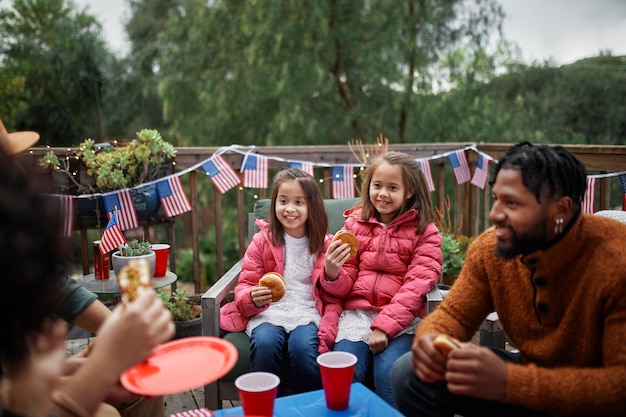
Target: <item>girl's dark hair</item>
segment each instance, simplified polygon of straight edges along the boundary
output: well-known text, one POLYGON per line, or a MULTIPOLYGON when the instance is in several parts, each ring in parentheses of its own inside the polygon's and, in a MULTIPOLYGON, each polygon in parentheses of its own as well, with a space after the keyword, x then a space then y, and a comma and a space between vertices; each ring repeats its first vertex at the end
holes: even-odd
POLYGON ((424 232, 428 224, 436 222, 436 217, 426 179, 415 158, 407 154, 401 152, 389 151, 380 156, 374 158, 371 162, 361 174, 361 199, 360 203, 362 207, 361 216, 362 220, 368 220, 373 213, 380 220, 379 214, 375 209, 370 201, 369 190, 372 177, 375 170, 384 163, 391 165, 400 167, 407 193, 413 192, 413 196, 408 199, 406 199, 397 216, 402 214, 411 209, 417 210, 419 217, 419 221, 417 225, 416 231, 419 235, 424 232))
POLYGON ((0 149, 0 265, 2 265, 2 288, 0 299, 1 334, 0 355, 3 361, 17 362, 26 358, 29 353, 29 337, 41 332, 50 323, 49 319, 54 318, 59 302, 59 291, 65 257, 69 254, 66 244, 59 237, 61 224, 58 207, 50 198, 35 190, 24 170, 17 162, 15 157, 10 156, 0 149))
POLYGON ((524 186, 536 196, 537 202, 541 203, 542 197, 550 200, 566 196, 572 199, 575 207, 580 211, 586 188, 586 181, 587 173, 584 164, 570 152, 562 146, 535 145, 529 142, 522 142, 509 148, 499 160, 494 172, 493 180, 489 183, 492 187, 500 169, 514 169, 520 171, 524 186))
POLYGON ((301 187, 304 192, 308 207, 308 217, 306 223, 306 231, 309 241, 309 250, 311 254, 320 253, 323 249, 324 241, 328 227, 328 219, 323 200, 322 194, 316 181, 309 173, 297 168, 289 168, 280 171, 274 176, 269 217, 269 223, 274 245, 279 246, 285 243, 283 226, 277 218, 275 209, 279 186, 284 182, 291 181, 296 181, 301 187))

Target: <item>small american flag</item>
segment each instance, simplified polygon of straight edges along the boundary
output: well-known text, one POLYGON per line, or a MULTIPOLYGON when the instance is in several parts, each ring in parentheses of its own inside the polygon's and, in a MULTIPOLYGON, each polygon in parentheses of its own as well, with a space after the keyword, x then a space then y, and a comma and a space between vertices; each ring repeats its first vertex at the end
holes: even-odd
POLYGON ((268 187, 268 158, 262 155, 246 154, 242 166, 242 170, 244 174, 243 186, 250 188, 259 188, 264 189, 268 187))
POLYGON ((348 198, 354 198, 355 194, 353 176, 353 167, 346 165, 336 165, 338 166, 333 166, 331 171, 332 175, 333 198, 337 199, 348 198))
POLYGON ((626 174, 620 174, 619 177, 622 187, 624 193, 623 200, 623 210, 626 210, 626 174))
POLYGON ((293 168, 298 168, 308 173, 312 176, 314 176, 314 166, 312 162, 300 161, 291 161, 290 163, 290 167, 293 168))
POLYGON ((427 183, 429 191, 433 192, 434 190, 435 192, 435 187, 432 175, 430 164, 430 160, 425 158, 423 159, 418 159, 417 162, 421 171, 423 172, 426 178, 427 183))
POLYGON ((202 167, 211 179, 215 186, 222 194, 234 187, 240 183, 239 177, 232 167, 219 155, 217 155, 210 159, 202 165, 202 167))
POLYGON ((586 180, 587 185, 582 204, 582 211, 585 213, 589 213, 594 214, 594 205, 595 187, 596 179, 595 177, 587 176, 587 182, 586 180))
POLYGON ((478 188, 484 189, 487 181, 489 169, 489 157, 487 157, 482 153, 478 152, 478 158, 473 178, 472 177, 471 184, 480 187, 478 188))
POLYGON ((469 166, 466 158, 464 150, 458 150, 448 156, 449 161, 453 169, 457 184, 461 184, 471 180, 471 176, 469 166))
POLYGON ((163 208, 168 217, 172 217, 192 210, 191 205, 184 191, 180 178, 177 176, 171 176, 156 183, 156 189, 163 208))
POLYGON ((126 240, 118 223, 117 218, 117 213, 111 213, 110 219, 102 236, 99 247, 100 251, 103 255, 108 253, 119 246, 126 242, 126 240))
POLYGON ((103 195, 103 197, 108 219, 110 220, 113 213, 117 212, 120 230, 126 230, 136 228, 138 227, 138 219, 131 191, 130 189, 126 189, 120 191, 103 195))
POLYGON ((58 197, 60 204, 60 211, 62 218, 62 223, 61 236, 66 237, 71 237, 73 232, 74 220, 74 197, 67 195, 59 195, 58 197))

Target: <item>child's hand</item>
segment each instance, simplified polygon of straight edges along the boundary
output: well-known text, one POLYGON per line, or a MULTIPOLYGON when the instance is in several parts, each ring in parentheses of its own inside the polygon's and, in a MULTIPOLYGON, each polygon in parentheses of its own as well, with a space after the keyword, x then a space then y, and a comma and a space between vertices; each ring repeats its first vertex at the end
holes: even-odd
POLYGON ((254 304, 257 308, 263 307, 271 302, 272 296, 271 290, 267 287, 263 286, 256 286, 251 289, 251 297, 254 304))
POLYGON ((327 277, 332 281, 336 280, 343 265, 348 259, 350 254, 350 246, 338 240, 331 243, 328 248, 325 257, 325 272, 327 277))
POLYGON ((373 354, 377 354, 382 352, 388 347, 388 343, 389 339, 386 333, 378 329, 374 329, 368 341, 368 343, 370 350, 373 354))

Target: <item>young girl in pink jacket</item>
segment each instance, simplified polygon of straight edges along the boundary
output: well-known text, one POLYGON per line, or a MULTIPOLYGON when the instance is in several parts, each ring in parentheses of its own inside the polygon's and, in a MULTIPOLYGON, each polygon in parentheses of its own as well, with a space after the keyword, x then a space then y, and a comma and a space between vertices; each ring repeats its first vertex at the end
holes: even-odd
POLYGON ((371 369, 377 394, 394 406, 390 382, 390 370, 396 359, 410 350, 414 333, 420 320, 425 316, 425 295, 438 283, 442 266, 441 237, 434 223, 435 215, 425 178, 414 158, 401 152, 388 152, 374 159, 362 173, 361 200, 357 207, 346 211, 344 229, 355 232, 359 245, 357 257, 348 261, 349 247, 339 241, 331 243, 326 253, 325 276, 320 282, 322 288, 343 300, 343 310, 338 325, 338 333, 334 350, 348 351, 356 355, 358 359, 353 380, 363 383, 371 369))
POLYGON ((233 302, 226 304, 220 311, 220 324, 222 329, 232 332, 245 331, 250 337, 250 353, 251 371, 261 371, 270 372, 280 376, 284 349, 288 351, 291 367, 292 392, 303 392, 322 388, 320 374, 316 359, 318 353, 332 349, 336 333, 336 324, 340 311, 339 302, 315 284, 323 275, 326 249, 332 236, 327 233, 328 220, 319 186, 313 177, 300 169, 290 168, 277 173, 274 179, 271 201, 269 224, 261 220, 257 221, 260 231, 254 235, 245 255, 233 302), (275 302, 271 302, 272 297, 269 288, 258 285, 261 277, 268 272, 278 272, 284 277, 287 289, 283 298, 275 302), (328 327, 327 322, 334 324, 328 327))

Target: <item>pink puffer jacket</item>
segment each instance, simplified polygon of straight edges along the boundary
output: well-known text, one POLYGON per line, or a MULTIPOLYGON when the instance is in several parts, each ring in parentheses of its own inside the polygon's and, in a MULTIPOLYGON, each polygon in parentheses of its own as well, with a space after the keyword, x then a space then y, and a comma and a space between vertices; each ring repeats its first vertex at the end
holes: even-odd
MULTIPOLYGON (((272 245, 268 229, 268 223, 264 220, 257 220, 256 223, 260 230, 253 236, 252 240, 245 253, 242 268, 239 279, 234 291, 234 301, 223 306, 220 311, 220 328, 230 332, 244 331, 250 318, 267 309, 269 305, 259 308, 254 305, 250 293, 251 288, 257 286, 262 275, 267 272, 277 272, 283 275, 284 267, 284 248, 272 245)), ((325 252, 330 243, 332 235, 327 235, 323 250, 317 257, 312 275, 313 285, 312 297, 315 299, 317 308, 321 316, 321 320, 318 332, 320 353, 331 350, 336 337, 338 319, 341 312, 341 305, 340 301, 323 290, 317 283, 323 275, 323 270, 325 262, 325 252)))
POLYGON ((419 216, 415 210, 409 210, 385 227, 373 216, 367 221, 360 220, 360 208, 347 210, 344 214, 346 218, 344 229, 353 231, 359 240, 359 249, 357 257, 344 265, 336 281, 321 280, 321 285, 326 291, 344 300, 343 309, 366 309, 380 312, 370 327, 383 330, 391 339, 408 326, 415 317, 424 317, 426 313, 425 295, 439 282, 442 266, 441 237, 436 226, 430 223, 422 235, 416 234, 416 227, 419 216))

